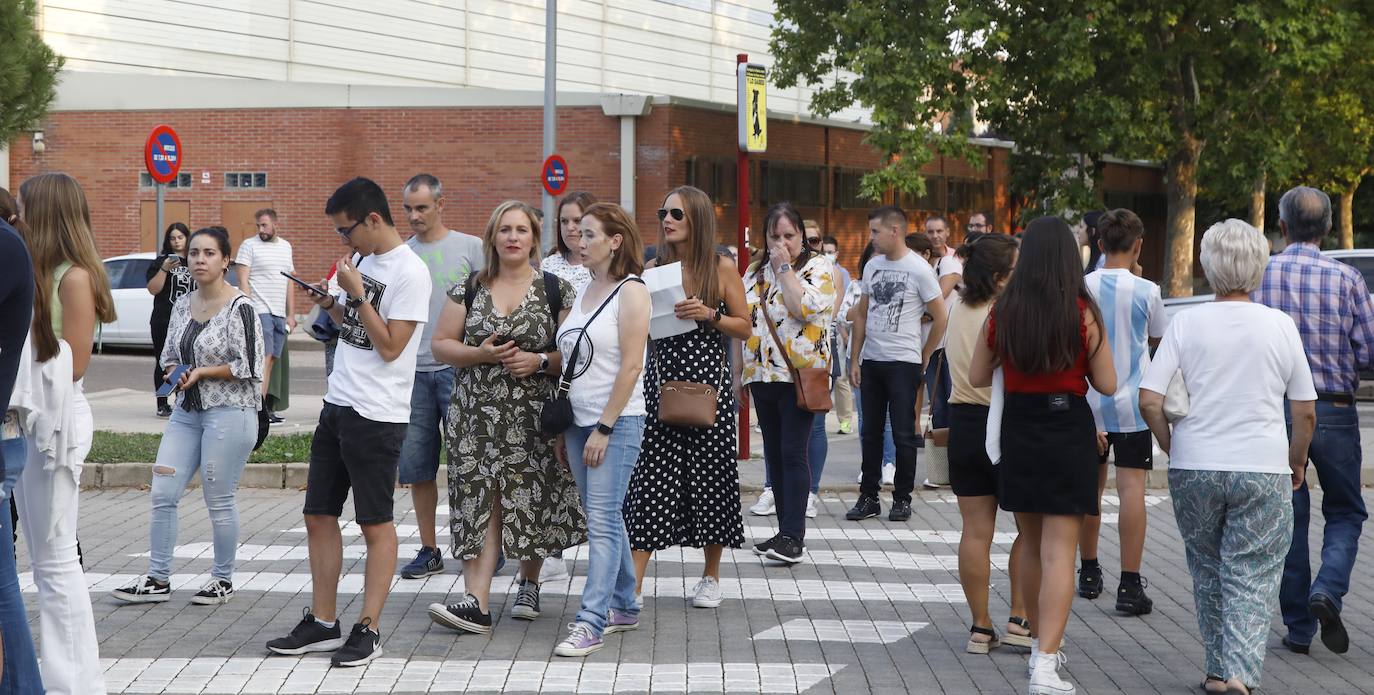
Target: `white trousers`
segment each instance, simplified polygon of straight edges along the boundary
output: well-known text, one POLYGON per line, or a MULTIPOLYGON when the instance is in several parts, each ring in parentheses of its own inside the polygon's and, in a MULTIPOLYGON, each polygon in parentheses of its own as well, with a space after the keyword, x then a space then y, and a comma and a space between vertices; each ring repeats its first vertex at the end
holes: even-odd
MULTIPOLYGON (((78 559, 76 533, 79 486, 68 471, 44 472, 41 455, 36 452, 30 439, 29 460, 14 492, 20 515, 20 524, 31 559, 34 581, 38 592, 40 616, 40 669, 45 691, 51 695, 102 695, 106 693, 89 591, 78 559), (70 514, 68 531, 49 541, 46 536, 54 512, 70 514), (52 509, 49 502, 55 499, 64 500, 65 509, 52 509)), ((90 450, 93 427, 92 412, 84 396, 78 391, 74 396, 74 457, 81 463, 90 450)))

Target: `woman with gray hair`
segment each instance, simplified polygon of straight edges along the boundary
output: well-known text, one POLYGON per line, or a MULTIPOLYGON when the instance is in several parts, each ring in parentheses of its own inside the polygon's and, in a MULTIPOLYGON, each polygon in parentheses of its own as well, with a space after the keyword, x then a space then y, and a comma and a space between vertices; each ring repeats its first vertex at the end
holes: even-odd
POLYGON ((1268 258, 1268 244, 1259 231, 1238 219, 1213 224, 1201 242, 1201 263, 1217 299, 1174 317, 1140 386, 1140 409, 1161 448, 1169 455, 1169 487, 1193 582, 1196 612, 1205 652, 1206 675, 1201 686, 1208 693, 1243 693, 1259 685, 1270 618, 1274 610, 1293 519, 1291 492, 1303 482, 1308 446, 1314 432, 1316 391, 1296 325, 1285 313, 1250 301, 1250 293, 1259 287, 1268 258), (1166 418, 1165 395, 1177 373, 1187 390, 1187 407, 1172 403, 1166 418), (1284 398, 1292 404, 1292 439, 1285 431, 1284 398))

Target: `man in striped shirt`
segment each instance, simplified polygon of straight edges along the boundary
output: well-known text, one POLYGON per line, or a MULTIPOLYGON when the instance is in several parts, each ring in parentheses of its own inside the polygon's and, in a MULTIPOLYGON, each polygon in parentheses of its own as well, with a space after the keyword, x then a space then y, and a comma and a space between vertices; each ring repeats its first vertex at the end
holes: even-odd
MULTIPOLYGON (((1111 397, 1092 390, 1087 397, 1099 432, 1105 432, 1107 444, 1113 455, 1120 506, 1119 520, 1121 571, 1115 608, 1124 614, 1139 615, 1151 613, 1153 603, 1144 592, 1145 584, 1140 575, 1146 528, 1145 488, 1147 472, 1153 467, 1153 438, 1140 411, 1138 394, 1140 382, 1149 364, 1149 349, 1158 343, 1167 325, 1159 286, 1132 273, 1141 252, 1144 230, 1141 220, 1131 210, 1117 209, 1100 213, 1096 220, 1097 242, 1105 260, 1101 268, 1087 275, 1084 284, 1099 306, 1117 374, 1117 391, 1111 397)), ((1103 575, 1097 557, 1100 516, 1090 516, 1080 530, 1082 565, 1079 575, 1079 594, 1094 599, 1103 591, 1103 575)), ((1108 473, 1105 454, 1100 468, 1099 491, 1105 489, 1108 473)))
POLYGON ((1332 651, 1343 654, 1348 648, 1348 637, 1339 615, 1349 585, 1363 523, 1368 516, 1360 490, 1361 444, 1354 394, 1359 384, 1359 371, 1374 363, 1374 305, 1363 277, 1353 268, 1321 254, 1320 243, 1333 225, 1329 196, 1314 188, 1298 187, 1286 192, 1279 202, 1280 228, 1289 246, 1269 261, 1260 288, 1251 299, 1287 313, 1298 326, 1318 394, 1316 431, 1307 452, 1323 487, 1322 510, 1325 522, 1320 571, 1312 580, 1308 542, 1310 499, 1305 481, 1293 494, 1294 529, 1280 590, 1280 606, 1288 633, 1282 642, 1292 651, 1306 654, 1320 622, 1322 642, 1332 651))
MULTIPOLYGON (((243 241, 235 258, 238 268, 239 288, 251 299, 258 314, 263 328, 265 359, 265 374, 270 376, 262 384, 265 403, 274 361, 281 357, 286 338, 296 325, 293 293, 283 272, 295 274, 291 244, 278 235, 278 218, 275 210, 268 208, 255 212, 257 235, 243 241)), ((281 422, 280 418, 274 412, 270 414, 273 422, 281 422)))

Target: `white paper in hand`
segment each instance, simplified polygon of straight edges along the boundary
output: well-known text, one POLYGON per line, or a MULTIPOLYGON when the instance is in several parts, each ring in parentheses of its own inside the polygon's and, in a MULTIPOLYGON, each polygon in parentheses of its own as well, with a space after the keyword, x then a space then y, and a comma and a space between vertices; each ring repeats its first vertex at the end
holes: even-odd
POLYGON ((1001 436, 1001 428, 1005 399, 1004 375, 1002 368, 998 367, 994 370, 991 388, 991 396, 985 436, 985 448, 992 465, 998 465, 1002 459, 1001 436))
POLYGON ((646 269, 643 275, 643 279, 651 294, 652 314, 649 331, 651 339, 660 339, 686 333, 697 328, 697 322, 677 318, 674 311, 675 304, 687 298, 682 281, 682 267, 680 261, 663 266, 646 269))

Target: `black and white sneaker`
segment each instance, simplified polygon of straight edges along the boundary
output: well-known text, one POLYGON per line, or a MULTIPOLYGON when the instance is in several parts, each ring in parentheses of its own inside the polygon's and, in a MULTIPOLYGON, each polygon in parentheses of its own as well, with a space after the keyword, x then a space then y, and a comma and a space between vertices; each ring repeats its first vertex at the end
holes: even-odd
POLYGON ((803 541, 784 535, 780 534, 765 554, 769 559, 777 560, 790 565, 801 563, 804 558, 805 550, 803 541))
POLYGON ((170 582, 156 579, 146 575, 138 578, 130 585, 110 591, 114 598, 130 603, 155 603, 168 601, 171 597, 170 582))
POLYGON ((233 596, 235 591, 230 581, 218 578, 214 578, 191 598, 191 603, 199 605, 215 605, 227 603, 233 596))
POLYGON ((334 651, 346 644, 337 621, 333 627, 326 627, 318 621, 309 608, 304 608, 302 619, 287 637, 270 640, 266 646, 271 652, 282 655, 298 655, 314 652, 334 651))
POLYGON ((780 533, 769 539, 758 543, 753 546, 753 552, 755 555, 760 557, 767 556, 768 552, 774 545, 780 536, 780 533))
POLYGON ((363 621, 354 625, 343 647, 338 650, 331 658, 331 664, 336 667, 354 667, 364 665, 376 658, 383 655, 383 650, 380 645, 380 637, 378 632, 370 628, 371 618, 364 617, 363 621))
POLYGON ((490 634, 492 630, 492 622, 490 613, 482 611, 476 597, 471 594, 466 594, 461 602, 447 605, 438 603, 431 604, 428 609, 429 614, 433 622, 457 630, 478 634, 490 634))
POLYGON ((875 517, 881 513, 881 506, 876 496, 872 495, 862 494, 858 499, 853 508, 846 513, 846 519, 853 521, 862 520, 875 517))
POLYGON ((910 501, 900 501, 894 500, 888 516, 889 521, 898 522, 909 520, 912 515, 912 509, 910 501))
POLYGON ((526 579, 521 581, 512 609, 512 618, 524 620, 534 620, 540 616, 540 585, 534 581, 526 579))

